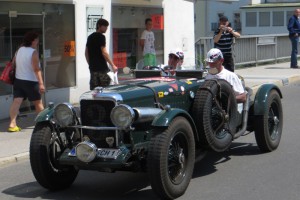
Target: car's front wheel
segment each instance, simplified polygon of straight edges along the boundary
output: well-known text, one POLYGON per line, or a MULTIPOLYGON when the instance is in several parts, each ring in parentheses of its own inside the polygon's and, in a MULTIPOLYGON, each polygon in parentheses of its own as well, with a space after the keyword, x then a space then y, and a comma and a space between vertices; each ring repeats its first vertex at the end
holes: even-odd
POLYGON ((58 158, 64 150, 61 141, 58 137, 56 132, 52 130, 51 124, 44 123, 40 124, 37 124, 33 131, 30 143, 30 162, 33 173, 38 183, 42 186, 50 190, 59 190, 64 189, 70 186, 74 181, 77 176, 78 172, 74 167, 70 166, 60 166, 58 162, 58 158))
POLYGON ((164 199, 174 199, 184 194, 189 184, 193 172, 195 157, 195 145, 192 127, 186 119, 182 117, 175 118, 167 129, 161 133, 158 133, 153 136, 150 142, 147 163, 148 173, 152 188, 157 195, 164 199))

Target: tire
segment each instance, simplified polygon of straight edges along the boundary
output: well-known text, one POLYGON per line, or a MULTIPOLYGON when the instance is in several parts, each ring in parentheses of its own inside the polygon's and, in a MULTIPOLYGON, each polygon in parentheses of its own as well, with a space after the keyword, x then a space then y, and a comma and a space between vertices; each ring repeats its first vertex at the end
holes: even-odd
POLYGON ((192 109, 192 113, 198 132, 202 145, 217 152, 222 152, 229 148, 232 142, 234 135, 236 131, 237 113, 237 105, 235 95, 231 85, 226 81, 221 79, 217 80, 213 79, 214 80, 206 80, 204 84, 198 90, 195 97, 192 109), (219 108, 218 103, 220 106, 219 108))
POLYGON ((192 177, 195 159, 195 145, 192 127, 186 119, 182 117, 177 117, 172 122, 168 128, 164 132, 156 134, 153 136, 149 144, 149 148, 147 162, 148 175, 150 180, 153 191, 162 199, 174 199, 184 194, 190 182, 191 177, 192 177))
POLYGON ((255 136, 257 144, 261 152, 270 152, 276 149, 279 145, 281 139, 283 123, 283 113, 282 108, 281 99, 277 91, 273 90, 269 93, 269 94, 265 103, 264 112, 263 116, 261 116, 255 117, 255 136))
POLYGON ((70 166, 60 166, 57 160, 59 155, 64 151, 63 146, 60 142, 55 132, 52 131, 50 124, 37 124, 33 132, 30 143, 30 162, 32 171, 38 183, 45 188, 52 190, 61 190, 69 187, 74 181, 77 176, 78 172, 74 167, 70 166), (61 149, 61 151, 58 150, 61 149))

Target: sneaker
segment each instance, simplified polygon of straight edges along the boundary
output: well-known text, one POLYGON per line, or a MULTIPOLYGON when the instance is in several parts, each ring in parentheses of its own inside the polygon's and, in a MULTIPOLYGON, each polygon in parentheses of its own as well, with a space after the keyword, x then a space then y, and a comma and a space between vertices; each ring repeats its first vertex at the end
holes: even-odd
POLYGON ((21 131, 21 128, 17 126, 13 127, 9 127, 8 129, 8 132, 17 132, 21 131))

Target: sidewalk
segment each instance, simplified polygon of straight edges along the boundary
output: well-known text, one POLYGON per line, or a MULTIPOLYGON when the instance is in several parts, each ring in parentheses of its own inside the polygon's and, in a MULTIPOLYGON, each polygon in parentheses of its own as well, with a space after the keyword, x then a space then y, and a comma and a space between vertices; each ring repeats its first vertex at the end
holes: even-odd
MULTIPOLYGON (((34 122, 35 114, 28 114, 28 115, 18 118, 18 125, 22 128, 22 132, 12 133, 6 132, 9 123, 9 119, 0 121, 0 166, 10 163, 19 161, 20 160, 29 158, 29 146, 31 134, 33 130, 34 126, 34 122)), ((280 63, 276 64, 254 67, 241 69, 237 69, 236 73, 244 77, 246 86, 250 87, 255 91, 261 84, 266 83, 274 83, 280 87, 300 80, 300 69, 292 69, 289 67, 289 63, 280 63)))

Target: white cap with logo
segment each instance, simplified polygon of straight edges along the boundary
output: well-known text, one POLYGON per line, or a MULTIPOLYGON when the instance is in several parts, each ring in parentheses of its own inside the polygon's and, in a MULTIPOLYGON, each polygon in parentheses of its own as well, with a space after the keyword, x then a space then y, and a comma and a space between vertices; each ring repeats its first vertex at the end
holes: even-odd
POLYGON ((216 48, 212 48, 207 54, 207 58, 204 60, 207 62, 215 62, 221 59, 223 59, 223 55, 221 51, 220 50, 216 48))
POLYGON ((182 50, 178 48, 176 49, 172 49, 169 54, 169 55, 172 54, 174 55, 180 59, 184 59, 184 54, 182 50))

